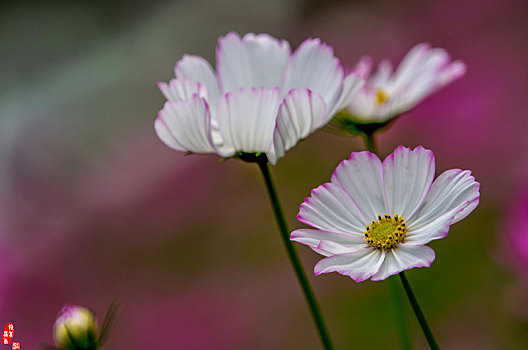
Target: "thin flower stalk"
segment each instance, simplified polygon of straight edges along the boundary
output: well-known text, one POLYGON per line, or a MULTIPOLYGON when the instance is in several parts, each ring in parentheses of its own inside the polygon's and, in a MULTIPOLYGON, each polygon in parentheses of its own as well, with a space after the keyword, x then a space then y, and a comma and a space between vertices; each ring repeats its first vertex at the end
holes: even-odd
POLYGON ((298 254, 289 236, 289 230, 272 178, 269 165, 265 156, 261 156, 257 162, 263 176, 271 204, 280 233, 283 244, 296 275, 311 313, 313 319, 316 325, 320 339, 325 349, 330 350, 334 348, 317 299, 305 272, 298 254))

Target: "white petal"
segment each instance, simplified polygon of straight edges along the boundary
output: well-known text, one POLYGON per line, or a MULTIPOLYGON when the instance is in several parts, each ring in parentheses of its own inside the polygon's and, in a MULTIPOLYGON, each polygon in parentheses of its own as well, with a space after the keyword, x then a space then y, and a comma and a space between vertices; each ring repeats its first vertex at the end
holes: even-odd
POLYGON ((164 82, 159 82, 158 86, 160 90, 165 96, 169 101, 190 100, 194 94, 198 94, 201 97, 207 100, 207 96, 208 92, 200 83, 190 80, 186 78, 181 78, 177 79, 171 79, 168 84, 164 82))
POLYGON ((469 170, 452 169, 444 172, 434 182, 428 195, 418 213, 414 225, 419 225, 433 220, 444 213, 454 210, 457 212, 452 224, 456 223, 466 217, 475 208, 478 203, 480 185, 471 174, 469 170))
POLYGON ((425 98, 436 90, 437 86, 437 79, 438 75, 435 73, 431 73, 427 74, 422 74, 416 77, 413 83, 408 85, 402 93, 395 95, 398 99, 397 103, 400 110, 409 110, 413 108, 425 98))
POLYGON ((438 88, 439 88, 439 79, 441 76, 440 72, 449 63, 449 54, 444 50, 439 48, 435 48, 428 51, 428 52, 423 58, 421 62, 414 67, 413 72, 413 76, 409 75, 409 81, 404 82, 400 82, 400 88, 406 90, 401 92, 408 101, 409 108, 414 107, 419 102, 438 88))
POLYGON ((392 73, 392 67, 391 63, 387 60, 382 60, 384 61, 381 61, 375 74, 373 74, 369 81, 369 86, 376 88, 383 88, 387 83, 391 77, 392 73))
POLYGON ((359 76, 363 79, 367 79, 369 77, 372 67, 372 58, 369 56, 363 56, 353 69, 353 73, 357 74, 359 76))
POLYGON ((355 73, 351 73, 346 76, 343 81, 343 88, 341 94, 338 99, 332 110, 328 113, 327 118, 323 123, 325 124, 334 117, 335 114, 347 106, 349 102, 363 86, 365 82, 363 78, 359 75, 355 73))
POLYGON ((315 274, 318 275, 324 273, 337 272, 343 275, 346 275, 358 282, 364 281, 374 275, 379 269, 385 257, 385 251, 371 248, 365 248, 353 252, 335 255, 325 258, 317 263, 314 269, 315 274))
POLYGON ((363 122, 370 122, 377 121, 377 114, 375 108, 375 97, 373 93, 371 88, 363 84, 350 98, 347 103, 346 108, 351 115, 355 118, 363 122))
POLYGON ((432 48, 428 53, 423 61, 421 66, 417 67, 419 71, 428 72, 432 72, 436 73, 443 69, 448 64, 450 60, 450 56, 444 49, 440 48, 432 48))
POLYGON ((324 240, 320 242, 318 246, 316 251, 324 253, 322 255, 328 256, 340 254, 348 253, 363 249, 370 248, 364 239, 360 243, 360 239, 357 239, 357 242, 353 245, 345 245, 331 241, 324 240))
POLYGON ((350 159, 341 162, 336 169, 331 178, 331 182, 339 185, 347 191, 357 204, 367 221, 365 225, 376 219, 377 215, 387 213, 387 207, 383 182, 383 167, 381 162, 377 156, 369 152, 355 152, 351 154, 350 159))
POLYGON ((291 57, 284 74, 284 80, 282 86, 282 90, 285 95, 290 89, 307 88, 314 92, 319 93, 324 99, 327 105, 333 107, 336 103, 341 93, 344 75, 344 71, 339 60, 334 55, 331 47, 323 43, 318 39, 306 39, 297 49, 291 57))
POLYGON ((445 213, 434 220, 426 223, 427 224, 415 225, 412 221, 407 224, 407 233, 405 237, 405 243, 416 245, 426 244, 432 240, 440 239, 447 236, 451 224, 457 212, 453 211, 445 213))
POLYGON ((231 32, 224 37, 219 39, 217 49, 217 67, 220 81, 224 92, 233 91, 240 87, 249 88, 253 87, 258 88, 264 87, 269 89, 280 86, 281 80, 290 55, 290 47, 287 41, 282 40, 280 41, 266 34, 260 34, 256 35, 251 33, 245 35, 242 39, 235 33, 231 32))
POLYGON ((180 151, 184 151, 182 152, 188 151, 188 148, 182 145, 174 136, 167 125, 163 120, 161 110, 158 116, 159 117, 155 120, 154 127, 157 135, 161 141, 171 148, 180 151))
POLYGON ((276 127, 273 136, 273 144, 271 150, 267 153, 267 157, 269 161, 272 165, 276 165, 277 161, 282 157, 283 157, 286 151, 285 148, 286 140, 282 139, 282 137, 281 133, 277 131, 277 125, 276 127))
POLYGON ((386 253, 385 260, 379 269, 379 270, 372 278, 373 281, 383 280, 390 276, 409 269, 419 267, 429 267, 435 258, 435 254, 434 250, 426 246, 417 245, 419 246, 404 244, 399 244, 394 248, 386 253))
POLYGON ((432 240, 444 237, 447 233, 450 225, 456 223, 464 218, 475 209, 479 201, 479 189, 480 185, 475 180, 470 171, 464 171, 457 169, 451 169, 441 174, 432 185, 430 190, 427 196, 412 220, 408 224, 409 231, 406 238, 406 242, 411 242, 414 244, 424 244, 432 240))
MULTIPOLYGON (((241 89, 235 91, 226 93, 219 101, 217 108, 217 112, 216 119, 218 123, 218 129, 225 146, 230 149, 235 151, 254 152, 268 152, 272 147, 273 137, 279 105, 281 101, 279 89, 277 88, 270 90, 262 89, 241 89)), ((223 156, 231 156, 232 154, 225 154, 224 149, 217 148, 217 152, 223 156)))
POLYGON ((194 95, 189 101, 182 100, 175 102, 167 101, 158 116, 155 122, 155 129, 160 139, 170 147, 180 151, 189 151, 199 153, 205 153, 214 152, 209 142, 206 130, 206 125, 210 117, 208 106, 204 99, 200 98, 198 95, 194 95))
POLYGON ((309 225, 323 230, 346 233, 358 236, 364 240, 364 233, 366 225, 368 221, 361 212, 357 205, 347 192, 341 187, 334 183, 326 183, 311 191, 311 196, 304 201, 300 206, 298 217, 300 221, 309 225))
POLYGON ((413 47, 406 55, 398 67, 391 80, 392 80, 391 85, 393 85, 392 91, 400 89, 404 87, 408 84, 413 81, 416 76, 416 70, 420 68, 422 63, 427 57, 429 53, 430 49, 430 45, 426 43, 420 43, 413 47))
POLYGON ((236 151, 232 144, 232 143, 229 139, 227 143, 224 141, 220 132, 220 129, 216 113, 212 113, 210 118, 210 122, 206 126, 206 132, 209 138, 209 142, 213 147, 215 149, 216 153, 223 157, 228 157, 234 155, 236 151))
POLYGON ((392 154, 387 157, 383 163, 384 173, 385 189, 390 210, 390 214, 398 214, 407 221, 411 218, 422 202, 431 186, 434 177, 435 165, 434 156, 432 152, 420 146, 411 151, 408 147, 399 146, 392 154))
POLYGON ((438 87, 442 87, 463 76, 466 72, 466 67, 464 63, 460 61, 454 61, 442 70, 441 71, 438 78, 438 87))
POLYGON ((277 124, 274 133, 280 135, 274 135, 274 143, 282 143, 274 146, 276 151, 270 160, 274 165, 277 159, 283 156, 284 153, 295 145, 299 140, 304 138, 314 131, 325 121, 326 113, 326 105, 323 99, 318 93, 314 93, 307 89, 294 89, 289 92, 280 106, 277 120, 277 124))
POLYGON ((182 59, 175 64, 175 74, 178 79, 184 77, 188 79, 199 83, 207 89, 210 103, 213 107, 214 106, 220 95, 218 84, 215 74, 210 64, 206 60, 201 57, 192 55, 184 55, 182 59))
POLYGON ((346 250, 346 252, 350 252, 362 248, 366 247, 366 241, 364 237, 357 235, 312 229, 299 229, 292 232, 291 236, 291 240, 300 243, 304 244, 315 250, 321 254, 327 256, 335 254, 337 248, 346 250), (326 242, 321 246, 322 241, 326 242))

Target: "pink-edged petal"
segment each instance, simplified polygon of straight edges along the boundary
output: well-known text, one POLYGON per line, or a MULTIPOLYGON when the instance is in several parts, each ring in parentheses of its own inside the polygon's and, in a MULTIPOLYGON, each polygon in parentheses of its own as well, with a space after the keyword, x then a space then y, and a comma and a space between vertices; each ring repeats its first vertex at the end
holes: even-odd
POLYGON ((241 39, 238 34, 232 32, 219 39, 217 47, 217 68, 222 88, 224 92, 232 91, 240 87, 247 88, 253 87, 258 88, 264 87, 270 89, 279 86, 291 52, 289 43, 283 40, 278 40, 266 34, 260 34, 256 35, 252 33, 247 34, 241 39))
POLYGON ((271 150, 267 153, 267 157, 269 161, 272 165, 276 165, 277 161, 282 157, 283 157, 286 151, 285 148, 286 140, 282 139, 282 135, 278 132, 277 131, 277 125, 276 127, 273 136, 273 142, 271 150))
POLYGON ((405 237, 405 243, 416 245, 423 245, 433 240, 440 239, 447 236, 451 224, 456 215, 456 211, 452 211, 443 214, 434 220, 418 226, 411 222, 407 224, 407 233, 405 237))
POLYGON ((359 76, 359 77, 363 79, 367 79, 369 77, 372 67, 372 58, 369 56, 363 56, 353 69, 352 72, 359 76))
POLYGON ((450 60, 450 56, 444 49, 440 48, 432 48, 427 53, 419 66, 415 67, 415 71, 427 73, 425 72, 434 72, 434 73, 438 72, 448 64, 450 60))
POLYGON ((369 82, 369 86, 376 88, 383 88, 387 83, 391 77, 393 69, 391 63, 387 60, 381 61, 375 74, 372 75, 369 82))
POLYGON ((212 114, 210 118, 210 122, 206 125, 206 132, 210 143, 218 155, 225 157, 229 157, 235 154, 236 151, 231 140, 230 139, 225 142, 221 135, 220 128, 217 118, 217 114, 212 114))
POLYGON ((406 90, 401 92, 409 102, 409 108, 413 107, 413 106, 440 87, 439 84, 440 73, 447 65, 450 59, 449 54, 444 50, 440 48, 432 48, 424 57, 422 61, 414 67, 412 79, 397 87, 393 86, 392 88, 406 90))
POLYGON ((299 221, 322 230, 346 233, 359 237, 363 239, 365 227, 368 221, 358 207, 356 203, 342 187, 334 183, 326 183, 311 191, 311 195, 300 206, 298 217, 299 221))
POLYGON ((333 49, 329 46, 323 43, 318 39, 307 39, 300 45, 291 57, 285 70, 282 88, 283 94, 292 89, 306 88, 318 93, 324 98, 327 106, 334 106, 338 99, 341 93, 344 75, 344 71, 339 60, 334 56, 333 49))
POLYGON ((347 107, 349 102, 365 84, 365 80, 359 75, 355 73, 350 73, 344 78, 343 83, 343 88, 339 97, 336 103, 333 108, 329 112, 325 121, 324 120, 324 124, 333 118, 336 113, 347 107))
POLYGON ((466 65, 461 61, 454 61, 443 69, 440 71, 438 78, 438 88, 442 87, 463 76, 466 72, 466 65))
POLYGON ((393 90, 397 90, 403 87, 410 83, 416 77, 416 73, 417 69, 420 69, 422 63, 427 57, 431 48, 429 44, 425 43, 420 43, 413 47, 406 55, 401 62, 394 74, 392 78, 393 90))
POLYGON ((398 105, 400 110, 409 110, 414 107, 429 95, 433 93, 437 88, 438 83, 437 82, 438 74, 435 72, 430 72, 426 74, 421 74, 416 77, 414 82, 408 86, 403 88, 405 91, 400 93, 396 95, 400 98, 398 105))
POLYGON ((328 256, 336 253, 337 249, 345 249, 350 252, 367 246, 365 238, 357 235, 312 229, 299 229, 291 232, 291 240, 300 243, 304 244, 315 250, 322 255, 328 256), (325 243, 321 245, 324 240, 325 243))
POLYGON ((191 99, 193 95, 197 94, 201 97, 207 100, 208 94, 207 90, 203 86, 202 84, 191 80, 187 78, 181 78, 177 79, 171 79, 169 83, 161 82, 157 83, 160 90, 169 101, 175 102, 181 100, 187 100, 191 99))
POLYGON ((398 244, 395 248, 387 252, 383 263, 377 272, 377 273, 372 276, 373 281, 383 280, 392 275, 399 273, 399 272, 413 268, 422 267, 429 267, 435 258, 435 254, 434 250, 426 246, 403 244, 398 244))
POLYGON ((336 169, 331 178, 331 182, 339 185, 345 189, 354 200, 366 220, 365 225, 376 219, 377 215, 386 213, 388 209, 387 207, 383 182, 383 165, 377 156, 369 152, 363 152, 356 152, 352 153, 349 159, 341 162, 336 169))
POLYGON ((335 255, 325 258, 317 263, 314 269, 315 274, 319 275, 323 273, 337 272, 343 275, 349 276, 357 282, 363 281, 371 277, 377 273, 385 258, 385 251, 372 248, 364 248, 353 252, 335 255))
POLYGON ((180 151, 185 152, 189 149, 182 144, 181 144, 179 140, 172 134, 166 122, 163 120, 162 113, 160 112, 157 119, 155 120, 154 127, 157 135, 161 141, 171 148, 180 151))
POLYGON ((449 225, 453 224, 463 219, 475 209, 479 202, 480 195, 479 190, 480 184, 476 182, 470 171, 463 171, 459 169, 451 169, 441 174, 432 185, 430 191, 412 220, 408 221, 408 227, 409 231, 406 238, 406 242, 411 242, 414 244, 424 244, 432 240, 442 238, 448 233, 449 225))
POLYGON ((215 122, 217 122, 217 128, 223 143, 223 148, 220 148, 215 144, 218 153, 223 156, 231 156, 233 151, 254 152, 268 152, 272 148, 273 134, 275 127, 278 110, 281 100, 279 89, 277 88, 269 90, 263 88, 259 89, 252 88, 247 90, 242 88, 235 91, 227 93, 219 100, 215 122), (225 149, 231 150, 226 154, 225 149))
POLYGON ((420 209, 416 219, 414 225, 418 226, 422 223, 433 220, 444 213, 454 210, 457 212, 452 223, 453 224, 465 218, 478 204, 480 193, 479 194, 480 185, 471 174, 469 170, 452 169, 444 172, 434 182, 428 195, 420 209))
POLYGON ((412 217, 424 199, 431 186, 434 177, 435 167, 434 154, 429 150, 427 150, 420 146, 412 150, 403 146, 399 146, 392 154, 387 157, 383 163, 385 188, 388 204, 391 214, 398 214, 407 221, 412 217))
POLYGON ((158 116, 155 122, 155 129, 158 136, 165 144, 174 149, 181 151, 189 151, 199 153, 209 153, 214 151, 209 142, 206 132, 206 125, 210 116, 208 106, 204 99, 200 98, 198 95, 194 95, 189 101, 181 100, 177 102, 167 101, 158 116))
POLYGON ((274 133, 280 135, 274 135, 274 143, 281 143, 274 146, 276 152, 270 156, 270 163, 275 164, 278 159, 283 156, 285 152, 294 146, 299 140, 304 138, 317 129, 325 121, 326 113, 326 104, 323 98, 317 93, 312 92, 307 89, 295 89, 290 91, 281 104, 279 110, 276 127, 274 133))
POLYGON ((359 239, 358 239, 355 245, 343 245, 332 241, 328 241, 324 240, 320 242, 316 250, 323 253, 322 255, 328 256, 340 254, 348 253, 369 247, 365 240, 360 244, 359 239))
POLYGON ((182 59, 177 62, 174 69, 177 78, 185 78, 199 83, 207 89, 209 100, 212 104, 214 106, 220 95, 218 84, 215 74, 210 64, 202 57, 191 55, 184 55, 182 59))

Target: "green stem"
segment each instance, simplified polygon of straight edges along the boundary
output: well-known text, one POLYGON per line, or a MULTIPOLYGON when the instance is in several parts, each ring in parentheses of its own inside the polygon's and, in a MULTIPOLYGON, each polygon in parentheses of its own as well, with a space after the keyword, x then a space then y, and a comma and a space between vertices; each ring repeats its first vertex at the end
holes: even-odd
MULTIPOLYGON (((412 349, 408 334, 401 299, 398 291, 398 287, 396 281, 392 275, 389 279, 391 291, 391 295, 393 300, 395 315, 401 349, 406 350, 412 349)), ((374 132, 367 132, 362 133, 364 140, 366 149, 370 152, 377 155, 377 151, 374 136, 374 132)))
POLYGON ((377 154, 377 151, 374 136, 374 132, 370 133, 362 133, 364 140, 365 146, 369 152, 376 154, 377 154))
POLYGON ((290 233, 280 204, 271 175, 268 162, 265 157, 261 157, 257 161, 262 173, 281 236, 285 248, 290 261, 297 276, 298 281, 301 287, 319 333, 320 338, 325 350, 333 350, 333 346, 324 320, 318 303, 312 288, 306 275, 297 252, 290 239, 290 233))
POLYGON ((406 350, 412 349, 407 332, 404 312, 402 307, 401 296, 399 290, 398 283, 396 280, 396 276, 390 276, 389 280, 391 292, 394 303, 394 312, 396 324, 397 326, 401 349, 406 350))
POLYGON ((433 335, 431 330, 428 325, 419 305, 417 300, 405 275, 403 271, 399 273, 399 275, 402 283, 412 307, 420 325, 429 345, 431 350, 439 350, 439 347, 433 335))

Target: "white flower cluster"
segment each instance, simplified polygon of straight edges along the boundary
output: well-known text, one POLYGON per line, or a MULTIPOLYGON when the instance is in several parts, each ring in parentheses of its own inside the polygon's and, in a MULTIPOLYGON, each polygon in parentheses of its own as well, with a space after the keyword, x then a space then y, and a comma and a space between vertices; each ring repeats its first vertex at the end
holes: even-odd
MULTIPOLYGON (((176 78, 158 85, 167 99, 154 125, 160 139, 174 150, 202 153, 216 153, 223 157, 264 153, 272 165, 300 140, 328 123, 337 112, 345 109, 352 124, 384 123, 414 107, 428 95, 463 75, 466 67, 461 61, 452 61, 445 50, 420 43, 411 49, 394 73, 389 61, 382 61, 376 73, 370 76, 371 58, 364 58, 348 75, 330 47, 317 39, 306 39, 293 53, 288 42, 276 39, 266 34, 248 34, 241 38, 237 33, 230 33, 219 39, 216 51, 216 71, 201 57, 185 55, 175 66, 176 78)), ((315 274, 337 271, 358 281, 368 279, 379 280, 413 267, 429 266, 435 258, 434 251, 424 244, 447 235, 450 226, 467 216, 479 203, 479 185, 469 172, 456 169, 446 171, 433 182, 435 167, 433 152, 420 147, 413 150, 400 146, 382 162, 376 155, 369 152, 354 153, 337 167, 330 182, 315 189, 300 207, 298 219, 314 228, 293 231, 292 240, 305 244, 326 257, 315 266, 315 274)))

